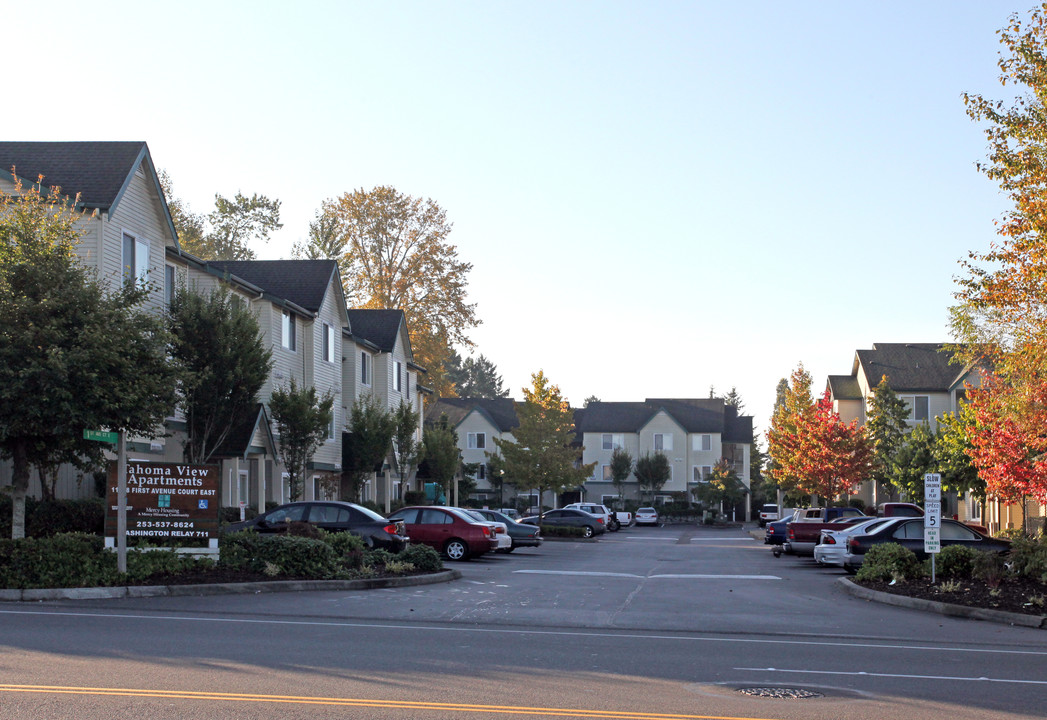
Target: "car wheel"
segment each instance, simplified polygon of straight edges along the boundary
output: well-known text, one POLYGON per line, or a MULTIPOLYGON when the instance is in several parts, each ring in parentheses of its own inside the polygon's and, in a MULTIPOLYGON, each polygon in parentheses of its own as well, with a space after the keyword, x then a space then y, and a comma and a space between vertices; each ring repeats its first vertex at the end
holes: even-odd
POLYGON ((444 548, 444 552, 448 559, 458 561, 468 559, 469 554, 466 544, 461 540, 456 538, 448 541, 444 548))
POLYGON ((512 546, 504 549, 503 552, 507 553, 507 554, 512 552, 517 547, 514 545, 512 546))
POLYGON ((618 531, 621 527, 621 523, 615 519, 611 519, 608 524, 608 531, 614 532, 618 531))
POLYGON ((583 535, 582 533, 583 538, 591 538, 594 533, 593 527, 587 525, 583 527, 583 535))

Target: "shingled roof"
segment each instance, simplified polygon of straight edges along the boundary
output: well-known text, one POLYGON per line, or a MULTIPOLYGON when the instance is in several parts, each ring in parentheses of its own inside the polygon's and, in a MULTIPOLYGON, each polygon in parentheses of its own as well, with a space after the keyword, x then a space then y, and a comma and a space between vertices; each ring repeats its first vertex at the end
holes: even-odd
POLYGON ((354 337, 360 337, 376 345, 384 352, 392 352, 395 346, 396 340, 401 324, 406 324, 405 317, 402 310, 394 309, 349 309, 348 314, 350 330, 354 337))
MULTIPOLYGON (((608 432, 637 433, 659 412, 664 410, 688 433, 721 433, 726 440, 729 432, 745 435, 745 418, 738 418, 736 409, 726 405, 721 398, 693 399, 648 398, 643 402, 593 402, 586 406, 585 412, 575 416, 579 432, 601 433, 608 432)), ((752 418, 748 418, 748 440, 737 439, 732 442, 752 442, 752 418)))
POLYGON ((516 413, 516 401, 511 398, 498 398, 494 399, 480 398, 440 398, 426 411, 426 421, 434 423, 438 421, 441 415, 446 415, 452 427, 456 427, 471 413, 475 410, 485 415, 499 432, 509 432, 520 425, 516 413))
POLYGON ((151 180, 160 199, 164 221, 170 231, 171 237, 177 237, 147 144, 143 141, 81 141, 59 142, 15 142, 0 142, 0 176, 35 183, 42 174, 45 188, 57 187, 67 197, 81 196, 77 208, 111 213, 115 210, 140 164, 151 176, 151 180))
POLYGON ((840 400, 862 400, 862 394, 861 389, 856 377, 848 375, 829 375, 827 384, 833 398, 840 400))
POLYGON ((209 261, 207 265, 224 273, 229 273, 260 287, 266 293, 290 302, 313 313, 319 312, 326 293, 337 272, 337 261, 328 259, 315 260, 289 260, 209 261))
POLYGON ((870 384, 874 388, 885 374, 892 390, 896 392, 948 392, 963 370, 960 366, 951 363, 953 353, 944 350, 942 343, 874 343, 872 350, 857 350, 851 374, 855 378, 860 367, 870 384))

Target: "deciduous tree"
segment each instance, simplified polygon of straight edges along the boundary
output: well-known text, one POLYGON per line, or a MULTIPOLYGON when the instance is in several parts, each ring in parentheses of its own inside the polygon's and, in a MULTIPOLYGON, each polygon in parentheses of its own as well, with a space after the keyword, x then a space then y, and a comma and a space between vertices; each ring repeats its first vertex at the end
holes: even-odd
MULTIPOLYGON (((447 220, 445 211, 431 199, 413 198, 387 185, 368 190, 359 189, 323 203, 322 212, 338 230, 322 235, 324 246, 316 248, 316 252, 329 252, 328 248, 344 248, 338 260, 348 302, 355 307, 401 309, 406 315, 416 362, 428 369, 428 380, 438 397, 453 395, 445 376, 445 366, 450 356, 452 345, 471 346, 467 332, 479 324, 473 304, 467 302, 467 284, 472 265, 459 260, 457 248, 448 241, 452 226, 447 220)), ((306 255, 313 251, 306 247, 300 251, 306 255)))
POLYGON ((517 406, 519 425, 513 432, 516 441, 495 438, 495 443, 504 460, 506 472, 521 489, 536 489, 540 494, 549 491, 558 493, 580 486, 591 476, 596 463, 581 465, 582 448, 571 446, 574 439, 573 412, 557 386, 550 384, 542 370, 532 375, 531 388, 523 388, 524 401, 517 406))
POLYGON ((396 421, 392 414, 375 394, 367 393, 358 397, 351 407, 346 433, 343 437, 343 471, 340 490, 340 498, 358 500, 364 483, 374 476, 388 455, 396 428, 396 421))
POLYGON ((853 492, 868 475, 873 453, 872 446, 856 420, 846 424, 841 421, 839 415, 833 411, 828 389, 814 406, 812 412, 802 413, 797 419, 794 440, 795 452, 791 457, 789 472, 796 477, 799 488, 809 493, 816 494, 830 501, 847 492, 853 492))
POLYGON ((625 483, 632 472, 634 463, 632 455, 626 450, 620 447, 615 447, 612 453, 610 468, 611 480, 620 499, 623 496, 625 483))
POLYGON ((76 258, 79 213, 71 212, 72 203, 54 191, 45 196, 38 185, 26 189, 19 183, 12 194, 0 193, 0 440, 0 456, 12 459, 12 537, 24 537, 25 501, 31 466, 44 467, 70 463, 88 471, 102 462, 102 445, 82 439, 84 430, 123 431, 131 436, 155 437, 163 433, 162 422, 174 409, 178 367, 167 358, 168 335, 161 317, 142 306, 150 293, 147 284, 122 283, 110 288, 76 258))
POLYGON ((228 436, 230 430, 258 400, 258 394, 268 376, 272 363, 270 350, 264 346, 258 322, 246 304, 235 299, 229 291, 221 287, 204 296, 185 287, 177 290, 170 305, 170 321, 173 338, 171 356, 184 370, 179 402, 186 418, 185 461, 192 463, 207 463, 228 436))
POLYGON ((301 500, 304 481, 308 474, 308 465, 316 451, 327 438, 331 422, 334 396, 329 393, 319 395, 314 386, 299 386, 292 376, 287 386, 275 388, 270 398, 269 407, 278 430, 281 458, 288 475, 290 501, 301 500))
POLYGON ((668 458, 662 453, 657 451, 653 453, 647 453, 637 459, 633 473, 639 485, 641 493, 646 492, 652 496, 660 490, 671 477, 671 468, 668 458))
POLYGON ((716 464, 707 478, 693 489, 692 494, 707 507, 716 507, 720 512, 724 512, 725 506, 733 506, 745 497, 745 486, 726 460, 721 459, 716 464))
POLYGON ((789 381, 781 380, 777 388, 777 398, 772 417, 770 429, 767 434, 770 463, 766 473, 782 491, 797 489, 801 484, 798 427, 813 415, 814 405, 811 390, 813 380, 801 363, 792 373, 789 381))
POLYGON ((393 412, 395 427, 393 438, 393 447, 398 470, 401 480, 401 491, 410 489, 411 477, 414 468, 423 456, 423 447, 416 439, 419 422, 419 413, 413 409, 411 405, 402 400, 393 412))

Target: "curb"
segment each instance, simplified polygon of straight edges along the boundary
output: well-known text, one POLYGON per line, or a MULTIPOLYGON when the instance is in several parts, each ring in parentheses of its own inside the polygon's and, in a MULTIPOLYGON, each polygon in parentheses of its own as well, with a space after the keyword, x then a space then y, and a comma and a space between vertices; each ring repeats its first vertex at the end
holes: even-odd
POLYGON ((891 594, 874 590, 858 585, 849 577, 841 577, 836 581, 846 593, 858 598, 895 606, 932 612, 947 616, 965 618, 1040 629, 1047 629, 1047 616, 1030 615, 978 608, 891 594))
POLYGON ((77 600, 218 595, 313 591, 350 591, 417 586, 447 582, 461 578, 461 571, 452 569, 433 574, 403 577, 350 580, 303 580, 187 585, 33 589, 0 589, 0 601, 16 602, 22 601, 77 600))

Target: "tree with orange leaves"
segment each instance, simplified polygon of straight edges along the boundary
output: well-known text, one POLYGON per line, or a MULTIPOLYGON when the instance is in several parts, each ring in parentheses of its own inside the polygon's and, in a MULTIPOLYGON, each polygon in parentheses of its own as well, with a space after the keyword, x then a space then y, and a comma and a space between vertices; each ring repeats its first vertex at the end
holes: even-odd
POLYGON ((818 495, 829 501, 845 493, 855 491, 863 480, 867 479, 871 470, 873 455, 873 446, 856 420, 845 424, 833 409, 829 392, 827 389, 814 405, 813 412, 802 415, 798 420, 796 430, 796 466, 793 471, 798 476, 800 488, 809 493, 818 495))
POLYGON ((1043 498, 1047 484, 1045 421, 1047 417, 1047 2, 1031 11, 1026 21, 1016 13, 999 33, 1004 48, 998 61, 1001 84, 1016 86, 1015 98, 1009 105, 972 94, 964 95, 969 117, 987 124, 988 162, 978 168, 1008 193, 1013 205, 998 223, 998 238, 986 252, 971 252, 963 265, 967 276, 960 278, 951 320, 954 336, 965 344, 957 348, 959 358, 992 369, 983 375, 982 386, 968 392, 977 418, 968 433, 969 453, 990 494, 1011 502, 1030 494, 1043 498))

